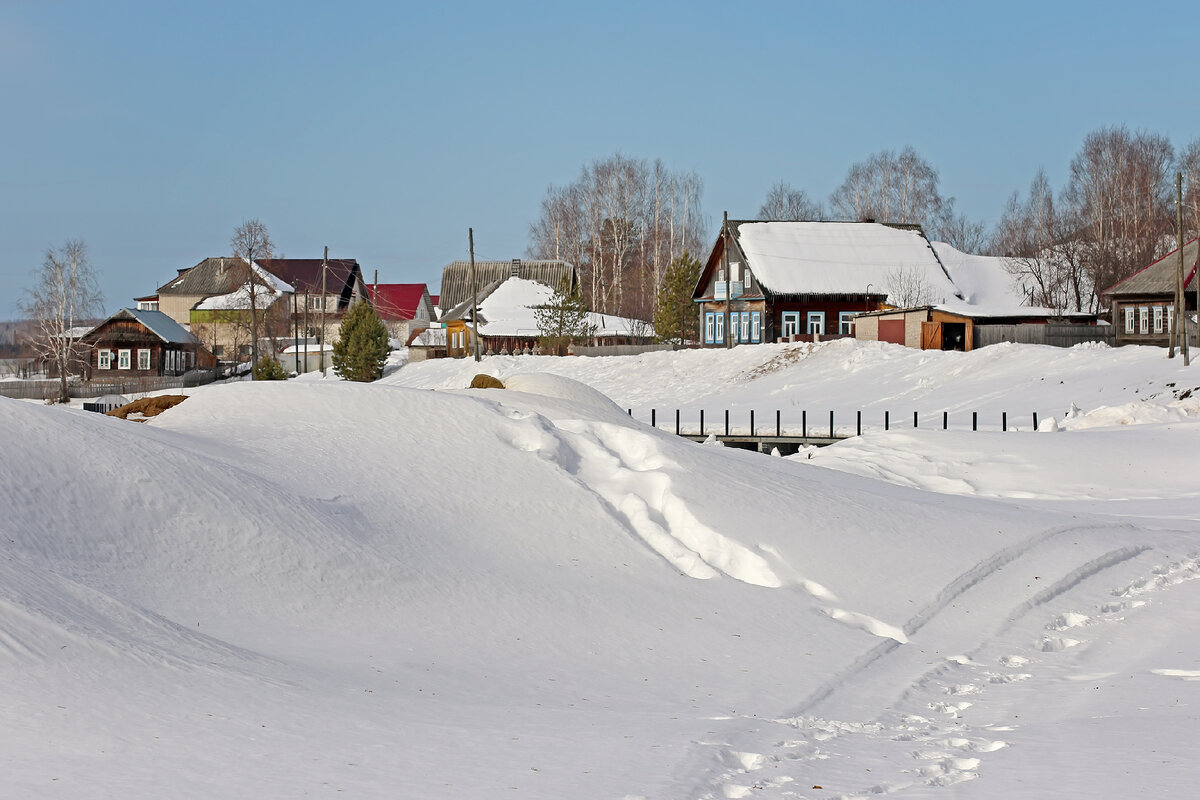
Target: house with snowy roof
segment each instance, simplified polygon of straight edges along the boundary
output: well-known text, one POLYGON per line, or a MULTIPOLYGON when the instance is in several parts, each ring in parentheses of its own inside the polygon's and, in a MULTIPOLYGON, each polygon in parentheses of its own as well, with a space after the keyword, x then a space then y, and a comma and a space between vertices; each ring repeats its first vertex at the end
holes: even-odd
POLYGON ((257 259, 253 266, 253 281, 244 259, 228 257, 205 258, 193 267, 181 269, 176 277, 159 288, 156 295, 159 310, 191 330, 211 347, 219 358, 230 361, 248 357, 252 349, 249 338, 251 303, 248 285, 255 285, 254 306, 260 312, 260 337, 282 343, 287 339, 320 337, 323 323, 325 341, 336 339, 341 319, 350 306, 367 298, 367 293, 360 266, 355 259, 257 259))
MULTIPOLYGON (((471 332, 477 324, 482 354, 541 354, 536 308, 550 302, 556 292, 540 281, 511 276, 485 286, 475 303, 475 314, 472 318, 472 299, 468 298, 443 314, 441 320, 446 331, 446 354, 451 357, 471 356, 471 332)), ((590 311, 587 321, 593 330, 588 343, 599 345, 642 344, 653 341, 653 328, 644 322, 590 311)))
POLYGON ((919 226, 869 222, 749 221, 728 220, 716 242, 693 291, 693 301, 697 304, 704 346, 851 337, 856 314, 877 309, 895 297, 897 285, 917 288, 935 299, 961 299, 961 295, 919 226))
POLYGON ((146 377, 177 376, 196 368, 211 369, 216 365, 216 358, 198 339, 163 312, 125 308, 115 313, 80 337, 80 343, 90 348, 89 371, 92 379, 112 378, 117 380, 146 377))

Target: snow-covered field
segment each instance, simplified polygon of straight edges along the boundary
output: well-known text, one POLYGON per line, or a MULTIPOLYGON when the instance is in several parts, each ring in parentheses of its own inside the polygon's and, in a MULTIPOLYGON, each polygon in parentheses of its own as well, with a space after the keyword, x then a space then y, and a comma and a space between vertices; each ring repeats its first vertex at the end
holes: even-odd
POLYGON ((210 386, 145 424, 0 398, 0 776, 0 798, 234 797, 640 798, 1059 797, 1190 796, 1200 776, 1200 461, 1200 371, 1151 348, 995 346, 964 355, 845 341, 603 358, 510 357, 397 365, 376 385, 316 379, 210 386), (865 436, 784 458, 691 443, 668 433, 674 409, 734 416, 864 411, 865 436), (466 390, 476 371, 500 376, 507 390, 466 390), (882 431, 883 411, 910 424, 882 431), (1018 430, 998 431, 1001 411, 1018 430), (969 431, 971 410, 987 423, 969 431))

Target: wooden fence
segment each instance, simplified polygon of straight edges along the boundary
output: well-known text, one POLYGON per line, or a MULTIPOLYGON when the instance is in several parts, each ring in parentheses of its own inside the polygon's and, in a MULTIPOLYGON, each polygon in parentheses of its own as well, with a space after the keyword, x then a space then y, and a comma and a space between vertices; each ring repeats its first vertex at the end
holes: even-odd
MULTIPOLYGON (((154 378, 140 378, 123 381, 112 381, 68 382, 68 395, 73 398, 97 397, 108 394, 137 394, 164 390, 193 387, 210 383, 216 378, 216 372, 205 370, 194 370, 181 376, 154 378)), ((0 396, 18 399, 47 399, 57 397, 60 389, 59 380, 12 380, 0 382, 0 396)))
POLYGON ((978 348, 1003 342, 1013 342, 1025 344, 1037 344, 1061 347, 1070 347, 1085 342, 1102 342, 1114 347, 1116 339, 1116 328, 1110 325, 1061 324, 1029 325, 987 325, 975 324, 974 329, 973 347, 978 348))

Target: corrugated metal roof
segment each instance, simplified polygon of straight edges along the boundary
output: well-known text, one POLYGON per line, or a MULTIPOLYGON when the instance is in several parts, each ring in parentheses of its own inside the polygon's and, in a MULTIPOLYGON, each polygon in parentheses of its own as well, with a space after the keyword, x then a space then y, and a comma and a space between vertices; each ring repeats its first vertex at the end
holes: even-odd
MULTIPOLYGON (((513 261, 475 261, 476 283, 482 293, 482 287, 499 283, 513 276, 538 282, 557 290, 565 276, 573 288, 577 282, 576 268, 568 262, 560 260, 517 260, 513 261)), ((471 298, 470 267, 469 261, 455 261, 443 268, 438 305, 443 309, 452 309, 471 298)))
POLYGON ((99 329, 112 320, 127 319, 135 320, 166 343, 185 344, 194 344, 199 342, 192 334, 163 312, 123 308, 89 331, 89 335, 99 329))
MULTIPOLYGON (((1106 296, 1132 296, 1174 294, 1177 285, 1179 248, 1102 292, 1106 296)), ((1190 286, 1196 272, 1197 258, 1200 253, 1200 239, 1194 239, 1183 246, 1185 281, 1185 287, 1190 286)))
POLYGON ((246 263, 242 260, 229 257, 214 257, 204 259, 192 268, 183 271, 175 278, 157 289, 159 295, 195 295, 206 296, 230 293, 246 279, 246 263))

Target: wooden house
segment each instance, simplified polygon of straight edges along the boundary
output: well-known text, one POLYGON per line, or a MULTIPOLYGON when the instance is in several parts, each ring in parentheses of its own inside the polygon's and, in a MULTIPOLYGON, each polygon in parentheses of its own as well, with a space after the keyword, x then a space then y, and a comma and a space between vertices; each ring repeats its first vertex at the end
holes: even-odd
MULTIPOLYGON (((555 291, 566 281, 571 289, 575 288, 578 280, 575 267, 568 262, 560 260, 530 260, 514 259, 510 261, 475 261, 474 266, 474 286, 481 298, 486 287, 494 287, 511 277, 538 282, 555 291)), ((466 261, 455 261, 443 268, 440 290, 437 303, 444 313, 465 303, 469 306, 472 293, 471 264, 466 261)))
MULTIPOLYGON (((535 312, 535 307, 550 302, 555 292, 543 283, 516 277, 509 277, 484 287, 476 303, 481 354, 541 354, 540 333, 535 312)), ((597 345, 645 344, 653 340, 653 329, 645 323, 590 311, 587 320, 593 331, 587 343, 597 345)), ((443 314, 441 321, 446 332, 446 354, 451 357, 465 357, 471 355, 472 319, 472 304, 469 298, 443 314)))
MULTIPOLYGON (((1116 345, 1139 344, 1168 346, 1176 317, 1176 293, 1179 265, 1179 248, 1167 255, 1103 291, 1101 295, 1110 304, 1112 324, 1116 331, 1116 345)), ((1196 289, 1197 261, 1200 254, 1200 239, 1192 239, 1183 246, 1185 297, 1184 308, 1191 315, 1195 314, 1197 306, 1195 293, 1196 289)))
POLYGON ((407 344, 418 334, 431 326, 436 318, 436 313, 432 299, 425 284, 375 284, 368 285, 368 292, 377 315, 387 328, 391 338, 407 344))
MULTIPOLYGON (((295 338, 321 337, 324 323, 324 337, 328 342, 336 339, 342 318, 350 305, 368 298, 359 263, 352 259, 263 259, 255 262, 256 308, 261 312, 259 332, 265 346, 277 341, 282 346, 295 338)), ((244 259, 227 257, 205 258, 193 267, 179 270, 177 277, 160 287, 155 296, 160 310, 204 340, 218 357, 229 361, 248 358, 251 351, 249 318, 248 267, 244 259)))
POLYGON ((917 284, 939 301, 961 296, 919 226, 853 222, 729 221, 724 225, 699 278, 692 297, 698 308, 703 346, 710 347, 767 342, 826 339, 852 336, 855 315, 882 307, 898 281, 917 284))
POLYGON ((127 309, 119 311, 83 335, 80 342, 90 348, 90 371, 92 379, 139 377, 156 377, 181 375, 193 369, 213 369, 217 362, 212 353, 189 332, 163 312, 127 309))

